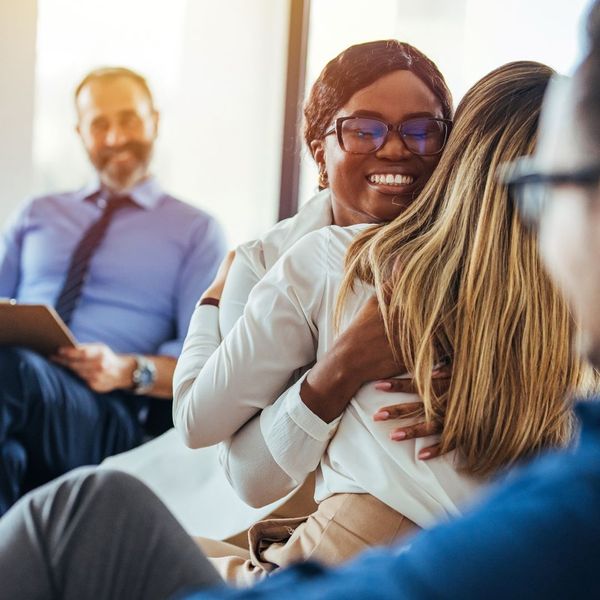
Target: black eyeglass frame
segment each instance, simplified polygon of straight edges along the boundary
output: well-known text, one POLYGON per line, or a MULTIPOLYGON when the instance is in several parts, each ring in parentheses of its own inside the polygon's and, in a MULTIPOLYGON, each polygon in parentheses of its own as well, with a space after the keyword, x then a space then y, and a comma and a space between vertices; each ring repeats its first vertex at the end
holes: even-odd
POLYGON ((537 226, 548 202, 549 198, 547 194, 526 196, 522 191, 528 186, 532 186, 548 188, 552 186, 571 185, 586 187, 598 185, 600 181, 600 163, 589 165, 571 171, 543 172, 531 157, 522 157, 512 162, 501 166, 498 175, 498 181, 507 186, 509 198, 515 205, 524 221, 529 225, 537 226))
POLYGON ((341 117, 336 119, 332 128, 324 134, 323 138, 335 133, 341 149, 345 152, 358 155, 367 154, 372 154, 379 151, 388 142, 389 134, 393 131, 397 131, 400 138, 408 151, 417 156, 434 156, 440 154, 444 149, 453 126, 453 121, 449 119, 430 117, 415 117, 396 124, 392 124, 376 117, 356 115, 341 117), (381 123, 388 128, 381 145, 367 152, 353 152, 345 148, 342 136, 342 125, 346 121, 356 119, 369 119, 381 123), (445 133, 443 141, 439 150, 435 152, 426 154, 415 152, 409 147, 404 138, 402 128, 404 124, 418 120, 423 120, 440 122, 444 124, 445 128, 445 133))
POLYGON ((522 158, 502 167, 499 177, 500 181, 510 188, 520 187, 529 184, 556 185, 575 185, 584 186, 593 185, 600 180, 600 164, 589 165, 572 171, 556 172, 544 172, 534 165, 532 159, 528 158, 522 158))

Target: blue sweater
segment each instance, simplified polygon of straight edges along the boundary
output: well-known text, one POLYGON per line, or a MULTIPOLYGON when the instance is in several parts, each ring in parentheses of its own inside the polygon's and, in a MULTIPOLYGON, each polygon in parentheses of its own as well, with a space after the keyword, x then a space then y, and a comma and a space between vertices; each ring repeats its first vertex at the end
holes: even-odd
POLYGON ((251 589, 237 590, 223 587, 186 596, 187 600, 272 598, 288 600, 305 599, 462 599, 517 599, 600 598, 600 404, 593 402, 580 405, 577 410, 582 422, 582 435, 578 448, 548 454, 518 471, 493 492, 486 501, 461 518, 417 535, 407 548, 369 550, 342 567, 331 569, 309 562, 283 570, 251 589))

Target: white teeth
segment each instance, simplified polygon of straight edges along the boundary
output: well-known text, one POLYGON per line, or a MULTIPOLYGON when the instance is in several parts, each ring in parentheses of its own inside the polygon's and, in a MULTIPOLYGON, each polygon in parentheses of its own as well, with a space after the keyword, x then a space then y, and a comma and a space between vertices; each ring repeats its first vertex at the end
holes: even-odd
POLYGON ((393 174, 374 174, 369 176, 369 181, 372 183, 390 185, 409 185, 414 182, 414 177, 409 175, 393 174))

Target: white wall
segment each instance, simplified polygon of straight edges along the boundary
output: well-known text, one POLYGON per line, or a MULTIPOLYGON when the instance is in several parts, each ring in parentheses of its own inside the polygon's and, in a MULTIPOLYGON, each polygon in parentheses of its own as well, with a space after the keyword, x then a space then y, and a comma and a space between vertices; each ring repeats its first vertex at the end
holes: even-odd
POLYGON ((226 224, 231 240, 239 242, 258 236, 276 221, 279 191, 289 3, 281 0, 228 0, 215 7, 214 2, 193 1, 189 2, 185 23, 183 57, 179 94, 170 127, 164 130, 163 147, 177 148, 177 159, 169 165, 169 178, 172 189, 188 195, 193 191, 196 200, 207 206, 226 224))
POLYGON ((0 80, 2 87, 0 99, 0 224, 21 199, 32 191, 32 138, 35 56, 36 0, 0 0, 0 80))

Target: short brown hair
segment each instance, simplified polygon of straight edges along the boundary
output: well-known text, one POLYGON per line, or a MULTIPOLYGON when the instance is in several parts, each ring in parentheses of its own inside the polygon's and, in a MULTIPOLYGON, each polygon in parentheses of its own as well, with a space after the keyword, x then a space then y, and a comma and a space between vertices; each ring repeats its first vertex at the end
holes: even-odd
POLYGON ((87 73, 75 89, 74 97, 76 104, 80 93, 85 86, 90 83, 96 81, 111 81, 120 78, 127 78, 133 81, 139 85, 148 98, 152 107, 154 106, 153 96, 147 81, 142 75, 131 69, 124 67, 119 67, 109 66, 95 69, 87 73))

